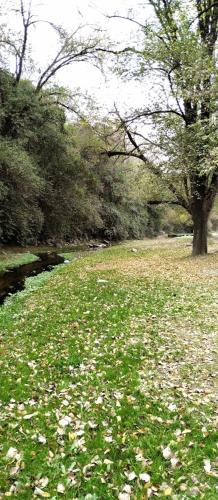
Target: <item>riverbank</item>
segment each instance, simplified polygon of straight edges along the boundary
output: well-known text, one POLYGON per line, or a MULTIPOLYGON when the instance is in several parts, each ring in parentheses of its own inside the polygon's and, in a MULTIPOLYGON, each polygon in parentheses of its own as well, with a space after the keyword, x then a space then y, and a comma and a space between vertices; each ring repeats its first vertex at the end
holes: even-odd
POLYGON ((9 268, 12 268, 23 264, 27 264, 36 261, 38 257, 37 256, 38 253, 49 252, 54 252, 60 254, 68 255, 69 260, 72 254, 75 254, 75 252, 79 252, 87 249, 87 245, 81 243, 81 244, 70 245, 60 246, 61 247, 43 245, 35 246, 26 246, 28 247, 14 246, 2 245, 0 248, 0 272, 9 268))
POLYGON ((30 499, 35 497, 70 498, 114 499, 127 500, 134 498, 161 497, 188 498, 194 496, 198 498, 217 499, 217 445, 217 299, 218 253, 212 253, 207 257, 191 258, 187 240, 164 240, 128 243, 87 255, 53 272, 37 289, 14 296, 0 310, 1 340, 1 354, 0 421, 2 436, 0 479, 0 492, 3 497, 12 495, 21 499, 30 499))

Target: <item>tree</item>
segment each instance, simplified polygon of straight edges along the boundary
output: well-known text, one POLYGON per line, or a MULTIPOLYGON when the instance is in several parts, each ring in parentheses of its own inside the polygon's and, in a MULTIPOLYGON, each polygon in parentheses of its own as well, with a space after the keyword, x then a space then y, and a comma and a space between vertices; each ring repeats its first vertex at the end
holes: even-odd
POLYGON ((66 125, 65 109, 79 113, 75 103, 75 92, 70 94, 67 90, 51 84, 57 72, 75 62, 90 62, 100 66, 102 54, 108 51, 99 29, 93 29, 89 36, 82 36, 84 26, 80 26, 70 35, 61 27, 48 23, 51 28, 56 32, 59 45, 55 55, 44 69, 34 68, 38 79, 34 85, 27 77, 28 67, 32 65, 30 48, 32 27, 41 21, 31 12, 31 0, 28 5, 24 0, 19 0, 19 7, 16 12, 21 23, 21 31, 12 34, 6 26, 1 25, 0 42, 0 102, 1 106, 0 119, 0 169, 1 173, 0 196, 1 241, 19 243, 23 244, 40 240, 71 239, 78 236, 82 237, 92 233, 96 234, 103 224, 100 213, 101 203, 98 198, 98 189, 90 187, 90 172, 87 163, 80 153, 66 125), (13 65, 15 71, 11 71, 13 65))
POLYGON ((177 203, 187 210, 192 217, 194 230, 193 245, 193 255, 207 254, 207 224, 218 188, 217 107, 217 80, 218 74, 216 65, 215 54, 218 31, 218 2, 213 0, 197 0, 184 2, 180 0, 149 0, 155 15, 155 21, 142 23, 131 17, 124 18, 138 25, 143 37, 143 47, 126 52, 125 63, 121 65, 120 71, 124 77, 128 76, 143 79, 147 75, 162 88, 158 99, 123 117, 116 109, 116 114, 125 137, 125 146, 123 150, 110 149, 107 154, 111 157, 117 155, 136 156, 160 179, 166 184, 171 194, 167 202, 177 203), (149 123, 149 135, 145 134, 149 123), (134 58, 134 63, 131 67, 131 58, 134 58))
MULTIPOLYGON (((14 66, 14 70, 13 74, 17 85, 21 79, 27 78, 27 76, 29 66, 33 70, 37 79, 35 87, 37 93, 50 84, 59 71, 75 63, 87 62, 96 65, 100 70, 102 67, 102 59, 104 55, 109 54, 116 55, 127 51, 125 49, 118 51, 114 50, 111 41, 109 49, 109 41, 104 38, 102 30, 98 27, 91 26, 87 34, 87 29, 88 25, 84 24, 79 25, 70 33, 66 31, 63 27, 46 20, 39 19, 32 11, 32 0, 28 0, 27 4, 22 0, 17 0, 19 8, 10 10, 18 15, 18 24, 21 20, 21 30, 16 33, 13 33, 3 25, 0 25, 0 40, 1 58, 6 53, 7 57, 10 53, 10 66, 14 66), (53 57, 44 68, 35 67, 34 61, 31 58, 31 41, 30 37, 32 28, 40 23, 46 23, 55 32, 57 39, 57 48, 53 57)), ((59 94, 59 90, 56 85, 52 90, 52 95, 59 94)), ((5 64, 8 62, 6 56, 5 64)))
POLYGON ((1 178, 0 185, 0 241, 4 243, 16 243, 21 244, 25 242, 34 243, 41 230, 43 223, 43 214, 38 204, 38 198, 43 186, 43 182, 39 175, 38 170, 33 158, 28 155, 17 141, 13 141, 3 138, 0 142, 0 174, 1 178))
MULTIPOLYGON (((4 243, 17 244, 31 244, 39 242, 71 241, 75 239, 105 238, 113 240, 135 237, 139 238, 149 234, 154 234, 158 221, 156 208, 148 212, 146 198, 138 196, 138 186, 141 182, 133 165, 125 166, 101 155, 104 141, 88 121, 78 120, 74 123, 67 123, 63 107, 58 105, 56 97, 42 89, 39 93, 35 91, 35 87, 30 81, 21 79, 17 85, 14 76, 4 70, 0 70, 0 96, 1 102, 0 125, 0 172, 1 176, 0 189, 0 241, 4 243)), ((97 129, 105 128, 100 122, 97 129)))
MULTIPOLYGON (((108 135, 111 128, 110 122, 96 123, 94 127, 87 121, 81 121, 74 125, 68 125, 67 129, 72 143, 78 152, 78 158, 81 166, 77 176, 77 185, 81 189, 80 200, 76 198, 77 214, 80 210, 80 215, 77 219, 77 228, 81 228, 81 234, 90 237, 113 240, 119 240, 131 238, 141 238, 157 234, 160 221, 159 210, 155 207, 148 207, 147 201, 150 194, 147 189, 147 198, 144 189, 139 190, 144 181, 141 170, 135 162, 118 160, 109 159, 102 155, 102 150, 105 146, 104 137, 106 127, 108 135)), ((150 186, 151 192, 155 193, 152 184, 147 178, 146 187, 150 186)))

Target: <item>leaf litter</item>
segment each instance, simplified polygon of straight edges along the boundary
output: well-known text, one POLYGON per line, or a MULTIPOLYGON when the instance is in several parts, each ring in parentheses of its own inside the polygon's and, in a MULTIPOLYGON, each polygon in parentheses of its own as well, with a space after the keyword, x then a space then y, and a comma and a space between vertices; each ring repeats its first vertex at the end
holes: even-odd
POLYGON ((2 339, 6 350, 1 357, 2 380, 1 389, 0 423, 2 434, 0 481, 0 497, 32 498, 37 497, 88 499, 128 499, 157 497, 186 498, 217 498, 218 461, 217 410, 217 282, 213 268, 217 266, 218 258, 215 254, 205 259, 188 259, 185 243, 134 242, 137 252, 131 252, 132 244, 112 248, 98 255, 89 256, 59 272, 34 293, 14 300, 1 311, 2 339))

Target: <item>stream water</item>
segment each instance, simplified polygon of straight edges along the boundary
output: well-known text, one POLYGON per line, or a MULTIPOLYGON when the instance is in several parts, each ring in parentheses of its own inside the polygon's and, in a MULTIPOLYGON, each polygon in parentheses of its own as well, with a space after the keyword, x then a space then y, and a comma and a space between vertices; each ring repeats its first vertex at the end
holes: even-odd
POLYGON ((57 265, 65 262, 64 257, 54 252, 46 252, 37 254, 38 260, 27 264, 21 265, 17 267, 9 269, 1 273, 0 274, 0 304, 2 304, 6 298, 8 296, 24 289, 25 287, 25 279, 31 276, 35 276, 45 271, 50 271, 57 265))

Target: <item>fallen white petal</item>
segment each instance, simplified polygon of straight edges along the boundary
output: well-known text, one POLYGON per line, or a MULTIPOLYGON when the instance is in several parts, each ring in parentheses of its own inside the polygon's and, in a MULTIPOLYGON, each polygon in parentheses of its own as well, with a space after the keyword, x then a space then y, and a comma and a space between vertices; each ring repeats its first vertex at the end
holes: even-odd
POLYGON ((37 412, 33 412, 35 413, 24 415, 23 418, 24 420, 28 420, 32 419, 36 414, 37 416, 37 412))
POLYGON ((50 497, 50 494, 45 492, 41 489, 37 487, 36 487, 34 491, 34 494, 38 496, 44 497, 47 498, 45 497, 50 497))
POLYGON ((11 468, 10 471, 10 476, 14 476, 18 473, 20 469, 19 466, 15 466, 11 468))
POLYGON ((105 439, 106 442, 111 443, 113 440, 112 436, 106 436, 105 439))

